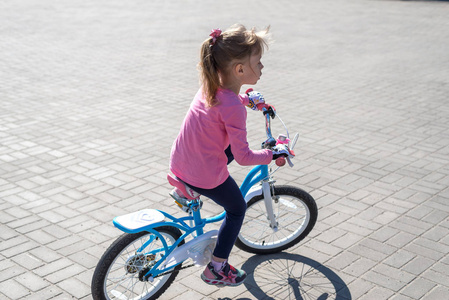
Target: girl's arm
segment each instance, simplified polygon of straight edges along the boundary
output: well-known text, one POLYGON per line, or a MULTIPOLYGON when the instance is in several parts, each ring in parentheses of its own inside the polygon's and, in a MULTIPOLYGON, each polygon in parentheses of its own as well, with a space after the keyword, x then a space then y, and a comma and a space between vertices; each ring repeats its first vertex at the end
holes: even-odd
POLYGON ((223 107, 221 113, 229 139, 229 140, 234 158, 239 165, 248 165, 269 164, 273 157, 272 151, 266 149, 262 150, 251 150, 247 141, 246 118, 246 110, 243 106, 239 105, 237 106, 223 107))

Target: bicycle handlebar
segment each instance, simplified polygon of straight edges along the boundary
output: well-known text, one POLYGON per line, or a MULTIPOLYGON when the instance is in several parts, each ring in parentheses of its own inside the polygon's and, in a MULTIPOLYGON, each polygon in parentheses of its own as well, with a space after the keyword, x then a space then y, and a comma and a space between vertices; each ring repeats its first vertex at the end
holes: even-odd
MULTIPOLYGON (((271 119, 273 119, 277 116, 276 111, 272 106, 265 105, 262 107, 262 111, 265 118, 265 127, 267 136, 267 140, 262 143, 262 149, 272 149, 276 144, 280 143, 284 143, 288 144, 288 149, 290 146, 290 141, 287 129, 285 125, 279 117, 278 118, 284 126, 288 135, 283 137, 285 137, 285 141, 283 140, 273 138, 271 130, 271 119)), ((290 158, 295 156, 294 152, 290 149, 289 149, 290 155, 284 158, 281 158, 275 161, 278 166, 283 166, 285 163, 285 159, 286 159, 290 167, 293 167, 293 163, 292 163, 290 158)), ((295 135, 293 146, 295 145, 297 138, 295 135)))
POLYGON ((271 131, 271 123, 270 116, 272 120, 273 119, 274 119, 276 115, 276 113, 275 109, 271 106, 264 104, 263 105, 261 109, 266 120, 266 128, 267 136, 268 138, 272 138, 271 131))
POLYGON ((261 109, 265 118, 265 128, 267 136, 267 140, 262 143, 262 148, 266 149, 270 149, 276 145, 276 139, 273 138, 271 131, 271 119, 275 119, 276 113, 272 108, 273 107, 268 106, 268 109, 266 106, 261 109))

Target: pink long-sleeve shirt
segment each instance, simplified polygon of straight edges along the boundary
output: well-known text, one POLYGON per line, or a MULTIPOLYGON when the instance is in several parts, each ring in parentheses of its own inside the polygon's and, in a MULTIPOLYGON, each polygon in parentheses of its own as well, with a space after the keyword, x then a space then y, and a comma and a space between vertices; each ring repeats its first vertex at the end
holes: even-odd
POLYGON ((229 174, 227 167, 227 157, 224 151, 230 144, 235 161, 241 165, 270 164, 273 153, 269 150, 250 150, 248 144, 246 126, 247 113, 245 107, 249 102, 248 96, 244 94, 238 95, 229 90, 219 89, 216 95, 219 104, 208 108, 201 88, 196 95, 185 118, 178 136, 172 146, 170 162, 170 169, 173 174, 182 180, 196 187, 207 189, 214 188, 221 184, 228 178, 229 174))

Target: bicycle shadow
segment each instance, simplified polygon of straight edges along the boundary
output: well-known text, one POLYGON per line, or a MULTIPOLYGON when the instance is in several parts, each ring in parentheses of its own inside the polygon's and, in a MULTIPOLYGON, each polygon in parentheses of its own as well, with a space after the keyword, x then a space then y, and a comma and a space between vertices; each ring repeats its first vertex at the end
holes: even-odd
POLYGON ((345 300, 352 300, 351 294, 345 282, 334 272, 316 261, 300 255, 281 252, 276 254, 266 255, 254 255, 243 264, 242 268, 247 272, 248 276, 244 284, 249 292, 257 299, 311 299, 324 300, 328 299, 345 300))

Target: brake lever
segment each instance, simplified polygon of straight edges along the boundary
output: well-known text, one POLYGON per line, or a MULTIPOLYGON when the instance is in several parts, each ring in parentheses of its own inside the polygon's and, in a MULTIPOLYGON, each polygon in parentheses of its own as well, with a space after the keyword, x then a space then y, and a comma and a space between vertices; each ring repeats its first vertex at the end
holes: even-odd
POLYGON ((264 117, 266 114, 270 114, 268 115, 273 119, 275 118, 276 114, 276 113, 272 106, 268 106, 268 108, 265 107, 263 111, 264 117))
POLYGON ((286 159, 290 167, 293 167, 294 165, 291 160, 289 156, 287 156, 286 159))
POLYGON ((262 143, 262 149, 270 149, 276 145, 276 140, 273 138, 271 137, 266 140, 266 141, 262 143))

